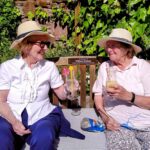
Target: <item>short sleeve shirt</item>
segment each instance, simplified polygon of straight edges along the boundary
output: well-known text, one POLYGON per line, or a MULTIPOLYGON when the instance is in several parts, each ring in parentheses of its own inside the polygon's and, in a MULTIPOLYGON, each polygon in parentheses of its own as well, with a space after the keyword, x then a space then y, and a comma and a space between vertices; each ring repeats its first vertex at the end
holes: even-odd
POLYGON ((18 57, 13 59, 12 59, 5 62, 0 65, 0 90, 4 90, 8 88, 9 92, 7 99, 7 102, 9 105, 15 116, 20 120, 21 120, 21 115, 22 111, 26 108, 28 113, 28 124, 30 125, 49 114, 56 107, 50 103, 50 100, 48 95, 51 88, 56 88, 60 86, 64 83, 60 74, 57 68, 53 62, 45 60, 38 62, 31 70, 28 66, 22 58, 23 57, 18 57))
POLYGON ((146 61, 142 59, 140 59, 135 56, 134 56, 130 65, 123 70, 121 70, 110 61, 109 61, 102 63, 98 71, 98 75, 93 87, 93 93, 96 95, 102 95, 104 100, 104 106, 109 115, 116 119, 119 123, 124 124, 122 123, 127 124, 131 127, 138 129, 140 129, 150 127, 150 110, 147 110, 128 103, 127 102, 115 99, 116 100, 113 99, 109 96, 108 95, 106 91, 106 86, 107 72, 106 70, 107 64, 112 65, 116 72, 116 79, 118 84, 124 87, 127 91, 132 92, 133 92, 137 95, 146 96, 150 96, 150 64, 146 61))

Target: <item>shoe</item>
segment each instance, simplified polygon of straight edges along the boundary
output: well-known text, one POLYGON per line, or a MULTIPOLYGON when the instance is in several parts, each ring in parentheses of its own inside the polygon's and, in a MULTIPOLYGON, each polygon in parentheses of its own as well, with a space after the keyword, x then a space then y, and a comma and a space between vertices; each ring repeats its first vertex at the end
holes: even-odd
POLYGON ((100 122, 90 118, 83 118, 81 122, 81 129, 85 131, 92 132, 102 132, 106 129, 104 124, 100 122))

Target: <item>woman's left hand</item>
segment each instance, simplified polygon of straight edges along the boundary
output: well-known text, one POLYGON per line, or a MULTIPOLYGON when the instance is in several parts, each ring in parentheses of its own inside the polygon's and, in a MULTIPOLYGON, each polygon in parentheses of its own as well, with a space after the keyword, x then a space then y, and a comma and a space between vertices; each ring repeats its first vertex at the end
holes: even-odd
POLYGON ((114 118, 110 117, 108 118, 106 118, 108 119, 104 121, 104 122, 106 126, 107 130, 116 131, 114 130, 119 130, 120 126, 120 125, 114 118))
POLYGON ((118 85, 112 88, 107 88, 107 93, 111 96, 117 99, 118 99, 126 101, 130 101, 132 97, 132 93, 128 91, 123 87, 120 85, 118 85))
POLYGON ((13 129, 15 133, 21 136, 28 134, 32 133, 31 132, 28 128, 27 130, 22 123, 23 122, 21 122, 18 120, 16 120, 12 125, 13 129))

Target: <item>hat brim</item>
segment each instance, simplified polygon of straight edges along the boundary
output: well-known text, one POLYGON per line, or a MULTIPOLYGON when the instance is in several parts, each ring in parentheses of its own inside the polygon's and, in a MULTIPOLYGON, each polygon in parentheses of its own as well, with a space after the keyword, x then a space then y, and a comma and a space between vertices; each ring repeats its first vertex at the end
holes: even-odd
POLYGON ((15 40, 11 45, 10 48, 13 49, 18 49, 18 44, 19 44, 26 38, 30 36, 35 35, 40 36, 38 35, 43 36, 45 36, 46 40, 47 40, 53 43, 55 41, 55 37, 51 34, 45 33, 47 32, 39 31, 33 31, 27 34, 23 37, 15 40))
POLYGON ((112 40, 113 41, 117 41, 128 44, 132 46, 136 54, 140 52, 141 51, 142 51, 141 47, 140 47, 125 40, 121 39, 119 39, 111 37, 106 37, 108 38, 104 38, 98 41, 98 45, 103 48, 106 48, 106 42, 112 40))

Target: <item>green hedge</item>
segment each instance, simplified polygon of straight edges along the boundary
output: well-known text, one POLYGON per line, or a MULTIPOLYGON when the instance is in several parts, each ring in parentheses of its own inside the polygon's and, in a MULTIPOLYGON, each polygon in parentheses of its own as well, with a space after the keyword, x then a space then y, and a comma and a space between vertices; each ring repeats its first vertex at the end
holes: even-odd
POLYGON ((53 18, 55 21, 59 21, 62 26, 68 26, 69 32, 67 41, 74 39, 77 35, 81 34, 81 44, 75 46, 80 50, 80 55, 96 55, 107 56, 103 49, 101 49, 97 46, 97 42, 100 38, 104 37, 109 34, 112 29, 117 27, 126 28, 132 33, 134 42, 143 48, 143 52, 141 52, 138 56, 146 59, 150 59, 150 6, 148 0, 126 0, 128 1, 120 0, 103 0, 105 1, 97 0, 80 0, 81 7, 79 16, 77 16, 78 23, 76 27, 74 27, 74 20, 75 18, 74 13, 74 9, 78 2, 78 1, 67 0, 67 4, 68 8, 72 11, 66 11, 68 9, 57 6, 53 7, 53 18))
POLYGON ((21 19, 21 14, 19 9, 15 7, 13 0, 1 0, 0 3, 0 63, 12 57, 17 54, 17 51, 13 50, 15 51, 9 49, 10 45, 12 41, 16 36, 16 28, 18 25, 21 19))
MULTIPOLYGON (((110 33, 113 28, 119 27, 128 29, 132 33, 134 42, 143 48, 143 50, 138 56, 146 59, 150 59, 150 6, 148 0, 126 0, 128 1, 120 0, 79 0, 66 0, 65 2, 67 7, 62 7, 62 5, 56 5, 52 7, 52 16, 45 11, 42 7, 37 7, 35 13, 29 12, 27 17, 32 20, 38 20, 44 24, 49 21, 59 22, 62 27, 68 26, 68 37, 62 37, 56 44, 52 45, 50 49, 46 55, 46 57, 62 56, 77 55, 95 55, 106 56, 106 52, 97 45, 97 41, 101 38, 106 36, 110 33), (80 9, 80 14, 77 16, 75 16, 75 8, 79 3, 81 4, 80 9), (80 35, 81 39, 81 43, 76 45, 75 38, 80 35), (74 24, 75 18, 78 23, 75 28, 74 24)), ((9 50, 9 46, 14 39, 16 35, 16 28, 21 20, 21 14, 19 10, 15 6, 13 0, 1 0, 0 3, 0 51, 0 63, 12 57, 18 53, 15 51, 9 50)), ((46 30, 46 28, 43 29, 46 30)))

